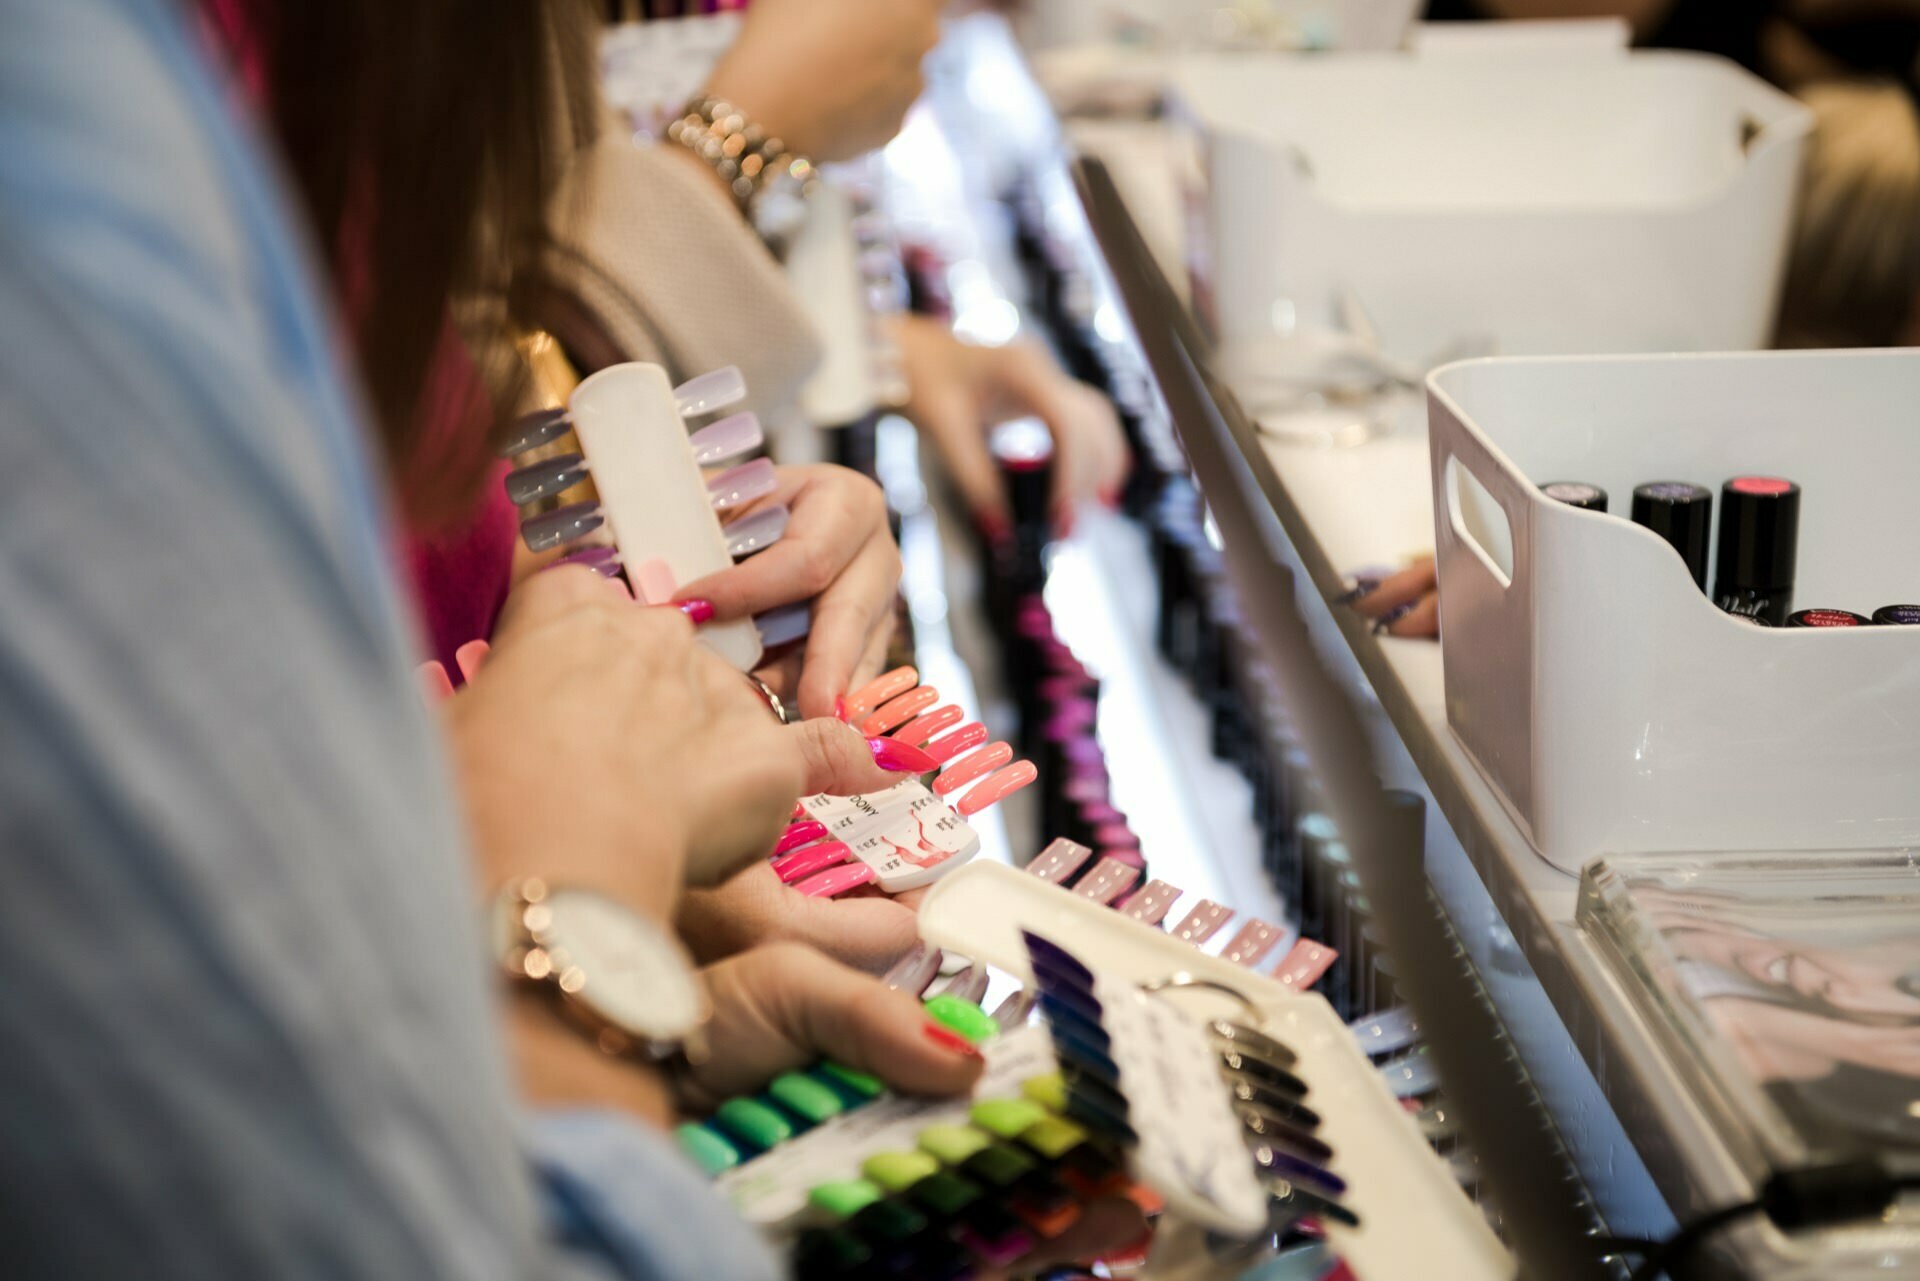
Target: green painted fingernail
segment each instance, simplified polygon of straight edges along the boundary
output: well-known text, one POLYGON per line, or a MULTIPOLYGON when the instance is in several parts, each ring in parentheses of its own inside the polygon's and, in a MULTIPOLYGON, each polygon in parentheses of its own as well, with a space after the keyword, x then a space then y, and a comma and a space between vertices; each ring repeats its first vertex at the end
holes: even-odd
POLYGON ((766 1092, 783 1107, 813 1124, 819 1124, 843 1111, 844 1106, 839 1095, 813 1078, 796 1072, 789 1072, 773 1079, 766 1092))
POLYGON ((991 1137, 975 1127, 955 1124, 939 1124, 923 1128, 918 1137, 919 1146, 946 1164, 960 1165, 992 1144, 991 1137))
POLYGON ((1037 1162, 1011 1147, 996 1144, 988 1147, 966 1161, 964 1167, 966 1173, 998 1188, 1008 1187, 1037 1168, 1037 1162))
POLYGON ((859 1100, 867 1100, 877 1097, 884 1092, 884 1085, 878 1078, 827 1060, 814 1069, 817 1079, 824 1078, 824 1083, 842 1088, 859 1100))
POLYGON ((794 1130, 790 1122, 773 1109, 753 1099, 735 1098, 721 1105, 712 1119, 728 1134, 761 1150, 769 1149, 792 1137, 794 1130))
POLYGON ((1048 1117, 1025 1131, 1020 1137, 1022 1142, 1049 1159, 1056 1159, 1088 1140, 1088 1134, 1082 1127, 1057 1117, 1048 1117))
POLYGON ((681 1149, 709 1176, 715 1176, 740 1163, 742 1155, 735 1147, 706 1125, 688 1122, 677 1127, 675 1133, 681 1149))
POLYGON ((864 1177, 891 1192, 902 1192, 938 1171, 939 1165, 932 1156, 919 1151, 878 1153, 866 1160, 860 1170, 864 1177))
POLYGON ((916 1183, 911 1194, 915 1201, 944 1218, 950 1218, 979 1199, 983 1192, 978 1185, 967 1179, 947 1171, 938 1171, 916 1183))
POLYGON ((924 1001, 924 1008, 929 1016, 969 1041, 977 1044, 989 1040, 1000 1031, 999 1026, 978 1004, 947 994, 938 994, 924 1001))
POLYGON ((1017 1138, 1023 1131, 1046 1117, 1044 1111, 1036 1104, 1026 1099, 1013 1098, 987 1100, 974 1104, 969 1116, 975 1124, 995 1135, 1008 1139, 1017 1138))
POLYGON ((823 1183, 813 1188, 807 1197, 811 1206, 838 1221, 844 1221, 881 1199, 884 1195, 883 1189, 864 1179, 823 1183))
POLYGON ((1051 1112, 1058 1114, 1065 1112, 1067 1104, 1067 1091, 1063 1076, 1058 1071, 1029 1079, 1022 1084, 1021 1091, 1023 1096, 1051 1112))

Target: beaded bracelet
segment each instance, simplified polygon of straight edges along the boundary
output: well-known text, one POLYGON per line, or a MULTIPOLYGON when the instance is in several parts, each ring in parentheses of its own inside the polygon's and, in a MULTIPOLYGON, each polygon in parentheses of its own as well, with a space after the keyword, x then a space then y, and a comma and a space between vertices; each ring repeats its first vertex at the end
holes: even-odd
POLYGON ((791 152, 780 138, 772 136, 727 101, 703 96, 688 102, 683 115, 666 128, 668 139, 689 149, 715 170, 727 186, 744 217, 769 244, 782 244, 799 223, 802 200, 811 187, 815 171, 810 161, 791 152))

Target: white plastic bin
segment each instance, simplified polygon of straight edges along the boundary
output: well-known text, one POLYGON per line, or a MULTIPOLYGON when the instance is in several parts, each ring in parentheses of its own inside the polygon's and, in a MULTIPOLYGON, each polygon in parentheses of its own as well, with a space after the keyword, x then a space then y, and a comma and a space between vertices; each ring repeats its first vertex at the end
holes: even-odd
POLYGON ((1601 50, 1549 56, 1331 55, 1322 57, 1194 56, 1176 61, 1175 90, 1206 152, 1202 263, 1210 261, 1214 326, 1228 344, 1300 327, 1333 328, 1341 291, 1351 291, 1374 321, 1389 355, 1421 363, 1463 339, 1492 339, 1496 354, 1735 350, 1765 345, 1775 314, 1808 111, 1729 61, 1703 55, 1601 50))
POLYGON ((1787 476, 1802 486, 1794 607, 1834 606, 1869 615, 1879 606, 1920 600, 1920 350, 1636 357, 1494 359, 1444 366, 1427 380, 1446 705, 1451 728, 1543 856, 1570 872, 1594 855, 1672 850, 1920 847, 1920 628, 1820 630, 1758 628, 1720 613, 1695 585, 1680 557, 1658 537, 1624 519, 1636 483, 1689 479, 1715 489, 1743 472, 1787 476), (1616 516, 1580 511, 1545 498, 1537 482, 1583 480, 1608 490, 1616 516))

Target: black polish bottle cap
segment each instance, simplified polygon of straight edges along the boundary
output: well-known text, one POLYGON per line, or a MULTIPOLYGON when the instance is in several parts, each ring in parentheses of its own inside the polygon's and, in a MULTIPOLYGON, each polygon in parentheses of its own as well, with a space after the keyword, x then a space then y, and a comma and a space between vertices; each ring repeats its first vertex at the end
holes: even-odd
POLYGON ((1797 484, 1781 478, 1755 475, 1734 477, 1722 485, 1718 552, 1716 564, 1715 592, 1722 595, 1732 590, 1774 590, 1791 587, 1795 576, 1800 489, 1797 484))
POLYGON ((1680 554, 1696 584, 1704 590, 1707 583, 1708 555, 1711 533, 1712 492, 1705 487, 1686 482, 1660 481, 1639 485, 1632 491, 1631 520, 1659 536, 1680 554))
POLYGON ((1881 607, 1875 610, 1872 616, 1872 622, 1877 625, 1920 625, 1920 604, 1894 604, 1881 607))
POLYGON ((1608 495, 1604 489, 1584 482, 1572 481, 1553 481, 1541 485, 1542 492, 1548 497, 1566 505, 1581 509, 1603 513, 1608 512, 1608 495))

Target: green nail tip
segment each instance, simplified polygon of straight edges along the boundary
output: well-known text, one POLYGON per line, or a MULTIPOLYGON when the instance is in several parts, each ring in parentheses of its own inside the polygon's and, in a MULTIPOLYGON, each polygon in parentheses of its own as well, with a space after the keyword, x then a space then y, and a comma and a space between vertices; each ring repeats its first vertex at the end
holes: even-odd
POLYGON ((940 1170, 919 1182, 913 1189, 912 1196, 917 1202, 943 1217, 951 1217, 978 1200, 982 1193, 978 1185, 960 1176, 940 1170))
POLYGON ((769 1149, 792 1137, 795 1129, 785 1118, 771 1108, 753 1099, 735 1098, 721 1105, 714 1115, 713 1121, 729 1134, 761 1149, 769 1149))
POLYGON ((709 1176, 715 1176, 740 1163, 741 1155, 735 1147, 707 1126, 688 1122, 677 1127, 675 1133, 682 1151, 709 1176))
POLYGON ((844 1111, 840 1097, 831 1089, 810 1077, 790 1071, 778 1077, 768 1086, 767 1093, 784 1108, 816 1125, 844 1111))
POLYGON ((1064 1113, 1067 1106, 1067 1091, 1064 1078, 1060 1073, 1056 1072, 1029 1079, 1022 1084, 1021 1091, 1024 1097, 1053 1113, 1064 1113))
POLYGON ((858 1096, 870 1099, 877 1097, 884 1092, 884 1084, 876 1077, 830 1061, 821 1063, 815 1070, 827 1075, 858 1096))
POLYGON ((901 1192, 939 1171, 939 1165, 933 1157, 923 1152, 881 1152, 867 1159, 860 1169, 865 1178, 892 1192, 901 1192))
POLYGON ((964 1168, 968 1174, 996 1187, 1007 1187, 1037 1168, 1037 1163, 1015 1149, 997 1144, 983 1150, 966 1162, 964 1168))
POLYGON ((860 1212, 856 1221, 852 1226, 864 1236, 890 1242, 904 1241, 926 1230, 928 1226, 926 1218, 908 1206, 896 1201, 882 1200, 873 1203, 860 1212))
POLYGON ((1048 1117, 1021 1134, 1021 1141, 1050 1160, 1058 1158, 1086 1141, 1089 1133, 1078 1125, 1057 1117, 1048 1117))
POLYGON ((999 1032, 999 1026, 978 1004, 944 993, 928 998, 924 1004, 927 1015, 969 1041, 977 1044, 989 1040, 999 1032))
POLYGON ((971 1120, 980 1127, 1002 1138, 1016 1138, 1024 1131, 1045 1118, 1046 1114, 1038 1105, 1025 1098, 1002 1098, 982 1101, 974 1105, 970 1114, 971 1120))
POLYGON ((809 1205, 841 1222, 879 1201, 885 1195, 883 1189, 864 1179, 829 1182, 815 1186, 808 1195, 809 1205))
POLYGON ((990 1146, 993 1141, 988 1134, 972 1126, 949 1124, 937 1124, 926 1128, 919 1133, 918 1142, 922 1149, 948 1165, 959 1165, 990 1146))

